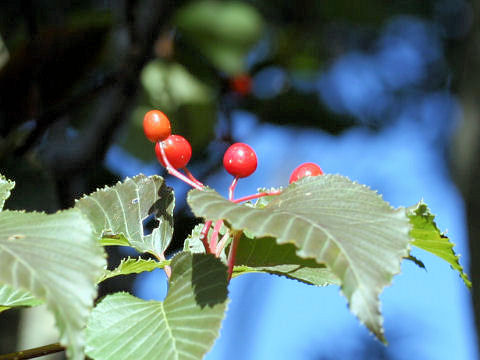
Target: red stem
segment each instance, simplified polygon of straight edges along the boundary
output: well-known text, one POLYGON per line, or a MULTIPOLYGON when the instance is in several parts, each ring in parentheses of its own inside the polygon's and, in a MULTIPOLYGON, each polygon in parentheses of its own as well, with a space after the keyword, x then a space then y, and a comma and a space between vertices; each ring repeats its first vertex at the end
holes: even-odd
POLYGON ((208 220, 210 221, 206 221, 202 230, 200 234, 200 239, 202 242, 204 246, 206 253, 211 253, 210 248, 208 241, 208 233, 212 223, 212 221, 208 220))
POLYGON ((167 172, 171 175, 176 177, 188 184, 194 188, 199 190, 203 190, 203 186, 201 186, 196 183, 188 178, 183 174, 173 167, 169 161, 166 155, 163 142, 160 142, 160 146, 161 154, 163 160, 166 165, 167 172))
POLYGON ((215 253, 216 257, 219 257, 230 235, 228 229, 225 234, 224 234, 222 238, 219 242, 215 253))
POLYGON ((195 177, 187 168, 188 167, 184 167, 183 169, 188 178, 194 182, 198 185, 202 187, 204 187, 204 184, 202 183, 197 179, 195 177))
POLYGON ((218 220, 215 224, 210 242, 210 252, 212 253, 216 253, 217 243, 218 235, 221 227, 223 223, 223 220, 218 220))
POLYGON ((230 249, 227 262, 228 262, 228 282, 231 279, 233 271, 235 261, 236 253, 239 241, 242 234, 242 230, 234 234, 232 243, 230 249))
POLYGON ((246 201, 259 198, 261 197, 268 196, 278 195, 282 193, 279 189, 278 191, 266 192, 259 193, 250 195, 240 198, 233 200, 234 203, 237 203, 246 201))
POLYGON ((235 177, 232 182, 232 183, 229 188, 229 199, 230 201, 234 201, 234 191, 237 185, 239 177, 235 177))

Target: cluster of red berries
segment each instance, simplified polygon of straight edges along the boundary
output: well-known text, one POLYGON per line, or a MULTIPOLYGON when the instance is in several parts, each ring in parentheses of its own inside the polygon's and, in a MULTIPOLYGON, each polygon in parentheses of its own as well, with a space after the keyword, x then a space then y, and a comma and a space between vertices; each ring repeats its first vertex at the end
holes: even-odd
MULTIPOLYGON (((156 143, 155 148, 156 155, 160 163, 168 169, 169 165, 175 169, 185 169, 188 177, 191 177, 186 167, 192 156, 192 149, 190 143, 183 137, 179 135, 172 135, 170 122, 167 116, 162 112, 158 110, 151 110, 144 115, 143 126, 146 137, 151 141, 156 143), (165 154, 167 161, 162 154, 162 147, 165 154)), ((228 148, 224 155, 223 164, 227 172, 236 178, 244 178, 249 176, 257 169, 257 157, 255 152, 249 145, 242 143, 235 143, 228 148)), ((303 163, 292 172, 289 183, 294 182, 306 176, 313 176, 322 175, 323 173, 320 167, 313 163, 303 163)), ((198 180, 195 180, 198 186, 198 180)))
MULTIPOLYGON (((205 187, 186 167, 192 156, 192 149, 190 143, 183 137, 179 135, 172 135, 170 122, 168 118, 162 111, 152 110, 145 114, 143 124, 145 135, 151 141, 155 143, 155 152, 160 163, 167 169, 168 173, 182 180, 194 188, 201 190, 205 187), (183 170, 183 173, 178 170, 183 170)), ((238 179, 250 176, 257 169, 257 157, 255 151, 248 145, 244 143, 235 143, 226 150, 223 159, 223 164, 226 171, 231 174, 234 178, 229 190, 229 200, 236 203, 255 199, 265 196, 279 195, 282 191, 273 191, 254 194, 240 198, 234 200, 234 192, 238 179)), ((207 238, 213 221, 206 221, 200 236, 206 252, 214 254, 218 257, 230 238, 228 230, 218 242, 219 232, 223 221, 219 220, 214 225, 210 241, 207 238)), ((292 172, 289 183, 294 182, 306 176, 315 176, 323 174, 321 168, 313 163, 305 163, 300 165, 292 172)), ((228 266, 229 276, 231 276, 239 237, 238 234, 231 234, 233 238, 228 258, 228 266)))

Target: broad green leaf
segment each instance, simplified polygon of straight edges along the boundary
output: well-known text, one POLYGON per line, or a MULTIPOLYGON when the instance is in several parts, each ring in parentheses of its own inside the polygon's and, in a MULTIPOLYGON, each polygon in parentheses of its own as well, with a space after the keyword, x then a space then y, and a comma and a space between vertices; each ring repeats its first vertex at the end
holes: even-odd
POLYGON ((3 208, 4 204, 6 200, 10 195, 11 191, 14 187, 15 186, 15 182, 6 179, 4 176, 0 175, 0 212, 3 208))
POLYGON ((39 213, 27 213, 12 211, 0 211, 0 282, 11 285, 15 289, 25 289, 38 299, 45 300, 49 309, 54 313, 60 334, 60 342, 67 347, 67 353, 70 359, 83 359, 84 336, 83 331, 97 291, 95 284, 106 265, 104 250, 96 243, 90 224, 78 210, 69 210, 50 215, 39 213))
POLYGON ((0 312, 14 307, 18 307, 35 306, 40 305, 44 301, 37 299, 27 291, 22 289, 17 289, 5 284, 0 286, 0 312))
POLYGON ((293 244, 286 244, 278 245, 274 238, 264 238, 252 239, 244 235, 241 239, 238 246, 233 276, 254 272, 263 272, 288 277, 286 278, 295 279, 308 284, 322 286, 333 284, 339 285, 341 281, 323 264, 319 264, 313 259, 306 259, 299 257, 296 253, 297 250, 293 244))
POLYGON ((81 210, 89 219, 93 225, 95 234, 99 238, 102 245, 130 245, 140 252, 148 252, 160 258, 170 243, 173 232, 173 218, 174 198, 172 190, 166 186, 163 178, 156 176, 147 177, 141 174, 132 178, 128 178, 112 187, 106 187, 77 201, 75 207, 81 210), (143 222, 149 215, 153 215, 160 224, 148 235, 144 235, 143 222))
POLYGON ((274 237, 278 244, 294 244, 297 249, 297 255, 303 258, 314 258, 318 264, 325 264, 340 280, 343 294, 347 297, 352 312, 380 339, 384 342, 383 319, 380 312, 379 295, 384 287, 390 284, 392 277, 400 271, 400 264, 403 258, 408 255, 409 235, 410 226, 404 209, 395 210, 375 192, 364 186, 338 175, 325 175, 303 179, 287 187, 283 193, 272 198, 264 208, 258 209, 229 202, 214 191, 189 191, 188 202, 196 216, 215 220, 223 219, 235 230, 247 230, 257 238, 274 237))
POLYGON ((182 252, 171 261, 172 273, 169 285, 169 290, 164 302, 142 300, 126 293, 118 293, 105 297, 93 311, 87 327, 87 355, 97 360, 112 359, 118 360, 185 359, 201 359, 210 349, 218 335, 227 304, 227 281, 226 266, 212 255, 192 254, 182 252))
POLYGON ((413 227, 410 233, 412 240, 412 245, 416 246, 433 254, 446 261, 453 269, 457 270, 467 287, 471 288, 471 282, 459 262, 459 256, 456 255, 453 249, 454 244, 450 242, 449 238, 440 232, 434 220, 435 216, 430 211, 425 203, 421 202, 420 203, 408 209, 407 212, 413 227))
POLYGON ((126 259, 122 259, 119 265, 113 270, 106 270, 105 272, 97 282, 101 282, 107 279, 121 275, 137 274, 148 271, 152 271, 158 268, 163 268, 170 262, 166 260, 161 262, 156 261, 152 259, 147 260, 139 258, 138 259, 132 258, 128 258, 126 259))

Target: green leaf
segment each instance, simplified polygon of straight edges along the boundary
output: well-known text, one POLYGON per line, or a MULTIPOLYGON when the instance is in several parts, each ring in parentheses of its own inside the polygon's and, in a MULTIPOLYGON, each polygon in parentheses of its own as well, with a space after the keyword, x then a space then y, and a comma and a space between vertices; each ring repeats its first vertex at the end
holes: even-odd
POLYGON ((318 286, 323 286, 331 284, 339 285, 341 281, 323 264, 319 264, 313 259, 306 259, 299 257, 296 253, 297 250, 293 244, 286 244, 278 245, 274 238, 266 238, 252 239, 244 235, 241 239, 238 245, 233 276, 236 276, 252 272, 264 272, 298 280, 305 283, 318 286))
POLYGON ((22 289, 16 289, 8 285, 0 285, 0 312, 14 307, 18 307, 35 306, 39 305, 43 303, 43 301, 35 298, 31 293, 22 289))
POLYGON ((137 274, 148 271, 152 271, 158 268, 163 268, 170 263, 166 260, 161 262, 156 261, 152 259, 145 260, 140 258, 136 259, 130 257, 126 259, 122 259, 118 267, 113 270, 106 270, 105 272, 97 282, 101 282, 107 279, 121 275, 137 274))
POLYGON ((172 273, 169 285, 169 290, 164 302, 142 300, 126 293, 118 293, 105 297, 93 311, 87 327, 87 355, 97 360, 110 359, 122 360, 133 359, 140 360, 163 359, 201 359, 211 347, 219 333, 220 326, 227 306, 227 281, 226 266, 212 255, 180 253, 171 261, 172 273))
POLYGON ((0 175, 0 212, 3 208, 4 204, 6 200, 10 195, 11 191, 14 187, 15 186, 15 182, 6 179, 4 176, 0 175))
POLYGON ((343 293, 348 299, 351 311, 380 339, 384 342, 383 319, 380 312, 379 295, 384 287, 390 284, 392 277, 399 272, 402 259, 408 255, 409 235, 410 226, 404 209, 395 210, 376 193, 368 188, 339 175, 324 175, 304 179, 287 187, 281 194, 272 198, 264 208, 258 209, 229 202, 214 191, 189 191, 188 202, 196 216, 215 220, 224 219, 234 231, 245 229, 258 238, 267 237, 275 237, 278 244, 294 244, 297 249, 297 255, 303 258, 313 258, 320 264, 324 264, 340 279, 343 293))
POLYGON ((95 284, 106 265, 104 251, 95 241, 90 224, 78 210, 69 210, 50 215, 39 213, 27 213, 12 211, 0 211, 0 282, 11 285, 15 289, 25 289, 38 299, 45 300, 49 309, 54 313, 60 334, 60 342, 67 347, 67 353, 70 359, 83 359, 84 336, 83 331, 97 291, 95 284))
POLYGON ((427 251, 446 261, 454 269, 458 272, 467 287, 471 288, 472 284, 459 262, 459 256, 456 255, 453 249, 454 244, 450 242, 449 238, 440 232, 434 220, 435 216, 430 211, 425 203, 421 202, 416 205, 406 210, 413 228, 410 232, 412 240, 412 245, 427 251))
POLYGON ((173 230, 173 218, 174 198, 172 189, 166 186, 162 177, 156 176, 148 177, 141 174, 132 178, 128 178, 113 187, 106 187, 77 201, 75 207, 82 211, 89 219, 93 225, 95 234, 99 238, 102 245, 126 245, 134 247, 138 252, 148 252, 157 257, 161 257, 171 241, 173 230), (143 228, 143 220, 153 214, 159 225, 148 235, 144 235, 143 228))

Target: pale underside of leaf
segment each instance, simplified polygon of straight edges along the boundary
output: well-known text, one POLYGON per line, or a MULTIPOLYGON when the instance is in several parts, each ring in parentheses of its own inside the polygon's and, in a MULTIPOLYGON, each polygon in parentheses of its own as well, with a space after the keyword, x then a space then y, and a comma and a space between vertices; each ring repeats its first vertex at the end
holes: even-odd
POLYGON ((106 265, 105 256, 102 248, 98 246, 92 233, 90 224, 78 210, 70 210, 50 215, 39 213, 26 213, 10 211, 0 212, 0 282, 11 285, 14 289, 25 289, 38 299, 45 300, 49 309, 54 313, 60 334, 60 342, 67 347, 67 353, 71 359, 83 359, 84 336, 83 331, 96 294, 96 281, 106 265))
POLYGON ((212 346, 218 334, 227 304, 227 283, 226 266, 212 255, 180 253, 171 261, 172 273, 167 296, 163 302, 142 300, 126 293, 118 293, 105 297, 93 311, 87 327, 87 355, 97 360, 106 360, 201 359, 212 346))
POLYGON ((160 262, 150 259, 147 260, 139 258, 128 258, 126 259, 122 259, 120 264, 116 268, 112 270, 106 270, 105 272, 97 282, 101 282, 107 279, 118 276, 123 275, 136 274, 144 272, 149 272, 159 268, 162 269, 170 262, 167 260, 160 262))
POLYGON ((160 259, 169 244, 173 233, 173 218, 174 198, 172 190, 166 186, 163 179, 159 176, 146 176, 141 174, 132 178, 128 178, 112 187, 105 187, 77 201, 75 207, 81 210, 93 224, 95 234, 99 238, 102 245, 130 245, 140 252, 148 252, 160 259), (144 235, 143 220, 152 215, 158 222, 158 226, 148 235, 144 235))
POLYGON ((25 307, 41 305, 44 301, 37 299, 27 291, 22 289, 16 289, 6 284, 0 285, 0 312, 11 308, 18 307, 25 307))
POLYGON ((5 202, 9 197, 12 189, 14 188, 15 184, 15 182, 8 180, 2 175, 0 175, 0 211, 2 210, 5 202))
POLYGON ((430 211, 425 203, 422 202, 408 209, 407 210, 410 221, 413 227, 410 233, 412 240, 411 244, 417 247, 427 251, 446 261, 451 267, 457 271, 463 280, 466 286, 470 288, 472 284, 459 262, 459 256, 456 255, 454 249, 453 251, 454 244, 450 242, 449 238, 441 233, 434 220, 435 216, 430 211))
POLYGON ((402 258, 408 255, 409 234, 409 223, 404 209, 394 210, 377 194, 365 186, 352 182, 346 178, 338 175, 326 175, 316 177, 306 178, 288 187, 280 195, 273 197, 264 208, 258 209, 231 203, 213 191, 190 191, 188 201, 195 215, 208 219, 225 219, 233 229, 241 230, 246 229, 257 238, 274 236, 279 244, 293 243, 297 248, 297 255, 303 258, 314 258, 318 264, 325 264, 341 281, 342 291, 348 299, 351 311, 380 339, 384 341, 379 295, 383 288, 390 284, 392 277, 399 272, 402 258))

